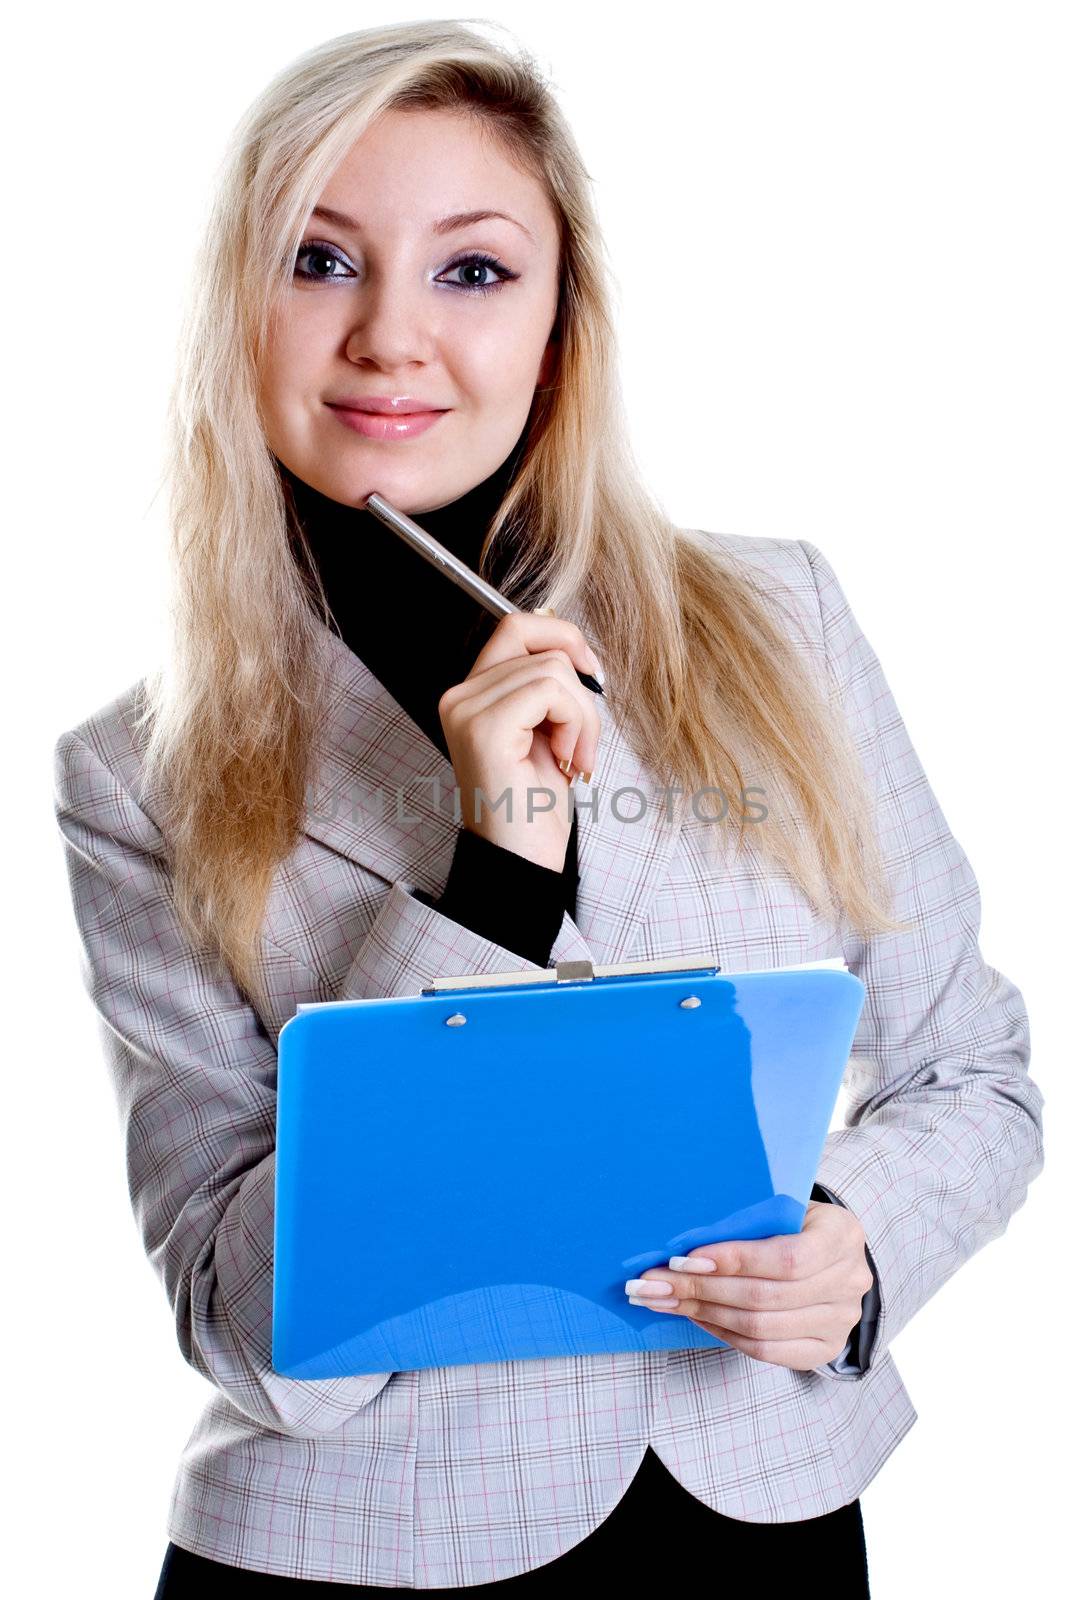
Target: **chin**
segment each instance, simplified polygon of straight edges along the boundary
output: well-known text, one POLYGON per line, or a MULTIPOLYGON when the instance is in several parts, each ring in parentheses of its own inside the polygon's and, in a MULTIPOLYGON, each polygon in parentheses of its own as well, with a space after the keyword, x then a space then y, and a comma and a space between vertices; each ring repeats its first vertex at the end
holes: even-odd
POLYGON ((420 491, 403 481, 404 474, 383 472, 370 482, 358 497, 358 502, 362 507, 370 493, 376 493, 398 510, 413 518, 438 510, 461 496, 469 486, 461 485, 453 489, 420 491))
POLYGON ((367 466, 366 462, 359 463, 358 472, 345 479, 336 480, 336 461, 332 474, 322 474, 322 482, 331 476, 337 481, 320 491, 336 500, 363 510, 369 494, 376 493, 406 515, 416 518, 449 505, 489 472, 464 477, 455 484, 448 482, 455 470, 454 463, 446 472, 428 462, 416 461, 413 453, 408 461, 397 458, 380 463, 378 468, 367 466))

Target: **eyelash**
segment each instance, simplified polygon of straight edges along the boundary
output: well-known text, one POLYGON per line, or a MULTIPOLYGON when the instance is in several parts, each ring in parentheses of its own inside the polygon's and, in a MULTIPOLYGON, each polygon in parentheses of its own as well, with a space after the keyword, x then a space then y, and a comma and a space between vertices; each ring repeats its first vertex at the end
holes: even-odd
MULTIPOLYGON (((467 284, 451 285, 469 294, 487 294, 503 288, 507 283, 519 277, 493 256, 480 252, 469 252, 451 263, 443 270, 448 272, 469 264, 486 265, 499 275, 501 281, 477 285, 467 284)), ((311 253, 328 256, 336 261, 343 261, 342 253, 321 241, 312 240, 301 243, 295 260, 299 262, 301 256, 311 253)), ((310 283, 327 283, 346 279, 309 273, 294 263, 294 276, 310 283)))

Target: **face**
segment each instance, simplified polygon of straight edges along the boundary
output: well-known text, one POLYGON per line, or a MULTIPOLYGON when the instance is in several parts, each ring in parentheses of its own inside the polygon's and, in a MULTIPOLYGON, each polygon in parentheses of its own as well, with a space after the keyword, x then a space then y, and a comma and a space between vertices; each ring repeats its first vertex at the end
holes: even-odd
POLYGON ((317 206, 345 216, 345 222, 311 213, 273 331, 261 377, 261 398, 270 449, 293 474, 332 499, 358 507, 374 491, 412 516, 448 504, 488 477, 507 457, 523 431, 537 386, 552 380, 557 345, 548 341, 556 317, 559 230, 541 184, 513 166, 485 128, 459 112, 387 112, 352 148, 319 197, 317 206), (371 436, 351 425, 337 401, 368 398, 413 399, 438 414, 430 425, 391 437, 371 436), (498 217, 434 228, 455 214, 483 210, 508 214, 498 217))

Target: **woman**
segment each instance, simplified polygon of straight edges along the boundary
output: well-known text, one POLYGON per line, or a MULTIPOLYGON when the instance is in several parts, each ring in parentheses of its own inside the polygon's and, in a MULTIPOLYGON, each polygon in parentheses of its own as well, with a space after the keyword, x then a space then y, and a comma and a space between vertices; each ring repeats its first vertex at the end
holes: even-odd
POLYGON ((899 1329, 978 1247, 1003 1231, 1042 1163, 1041 1094, 1028 1075, 1028 1023, 1020 992, 980 956, 977 884, 920 767, 880 668, 824 556, 806 541, 730 537, 674 528, 639 482, 623 427, 604 260, 582 160, 533 62, 456 23, 420 22, 345 35, 307 54, 269 86, 240 125, 206 238, 173 413, 174 640, 167 662, 57 740, 57 804, 87 968, 127 1134, 131 1194, 148 1253, 169 1293, 183 1356, 216 1388, 178 1467, 158 1595, 169 1600, 216 1576, 241 1594, 536 1587, 562 1577, 707 1577, 709 1559, 748 1556, 770 1584, 812 1559, 823 1597, 868 1594, 859 1496, 916 1418, 888 1348, 899 1329), (696 1320, 728 1347, 475 1365, 309 1382, 279 1377, 270 1366, 276 1056, 279 1029, 301 1001, 414 994, 437 975, 506 971, 568 959, 647 959, 710 952, 728 972, 842 954, 868 988, 850 1068, 848 1125, 829 1136, 801 1234, 704 1247, 639 1281, 676 1287, 657 1309, 696 1320), (507 592, 521 610, 497 625, 360 508, 372 490, 410 512, 507 592), (603 697, 580 684, 578 670, 606 676, 603 697))

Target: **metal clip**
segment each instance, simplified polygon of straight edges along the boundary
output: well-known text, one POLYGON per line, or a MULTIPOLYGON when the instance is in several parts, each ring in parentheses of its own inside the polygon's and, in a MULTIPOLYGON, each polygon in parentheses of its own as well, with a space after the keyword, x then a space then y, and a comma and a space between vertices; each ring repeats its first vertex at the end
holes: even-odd
POLYGON ((555 970, 558 983, 593 980, 595 976, 593 964, 590 960, 584 959, 557 962, 555 970))

